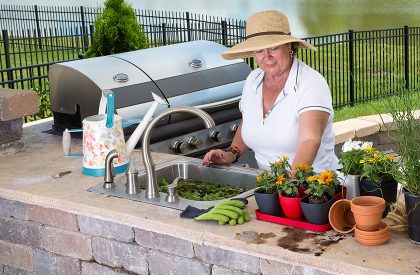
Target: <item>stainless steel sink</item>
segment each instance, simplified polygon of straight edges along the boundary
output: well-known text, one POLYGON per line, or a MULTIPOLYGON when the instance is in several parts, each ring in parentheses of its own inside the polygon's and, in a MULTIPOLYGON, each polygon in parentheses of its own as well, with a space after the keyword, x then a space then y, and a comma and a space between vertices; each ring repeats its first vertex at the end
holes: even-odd
MULTIPOLYGON (((234 198, 245 198, 253 195, 256 184, 256 176, 262 171, 257 169, 242 167, 233 165, 229 166, 212 166, 208 167, 202 165, 201 160, 194 160, 176 159, 156 166, 156 176, 159 183, 164 179, 171 183, 177 176, 186 179, 191 179, 203 182, 215 183, 237 187, 241 187, 247 190, 234 198)), ((109 195, 126 199, 132 200, 183 210, 189 205, 199 208, 205 208, 221 202, 224 200, 216 201, 197 201, 189 200, 179 197, 179 200, 175 202, 166 202, 165 199, 167 194, 160 192, 160 197, 153 199, 146 199, 144 190, 137 194, 133 195, 127 194, 125 185, 126 179, 124 175, 120 175, 115 178, 116 187, 109 189, 103 188, 103 182, 93 187, 88 189, 88 191, 96 193, 109 195)), ((144 170, 139 171, 139 181, 142 188, 145 189, 147 177, 144 170)))

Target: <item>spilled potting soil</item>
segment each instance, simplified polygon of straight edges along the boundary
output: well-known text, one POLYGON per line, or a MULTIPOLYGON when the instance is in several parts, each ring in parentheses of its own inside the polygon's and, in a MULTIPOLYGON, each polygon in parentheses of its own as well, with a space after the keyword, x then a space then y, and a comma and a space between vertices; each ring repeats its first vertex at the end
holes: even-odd
POLYGON ((282 237, 277 240, 277 245, 290 251, 311 254, 315 256, 321 256, 324 251, 325 253, 325 248, 331 245, 336 244, 342 240, 346 238, 339 234, 331 235, 327 235, 324 233, 314 233, 299 229, 286 227, 281 230, 287 235, 282 237))
POLYGON ((259 244, 263 244, 267 242, 266 239, 275 237, 277 236, 273 233, 258 233, 254 231, 245 231, 241 233, 236 233, 236 235, 235 239, 244 241, 250 243, 259 244))

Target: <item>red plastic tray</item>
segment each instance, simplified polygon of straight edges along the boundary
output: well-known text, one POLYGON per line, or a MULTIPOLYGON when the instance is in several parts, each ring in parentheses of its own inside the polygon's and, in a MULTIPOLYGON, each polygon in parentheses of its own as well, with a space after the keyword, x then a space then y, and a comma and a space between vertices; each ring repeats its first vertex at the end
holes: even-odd
POLYGON ((329 223, 327 224, 319 225, 310 223, 306 221, 302 221, 292 220, 287 218, 283 216, 274 216, 261 213, 258 208, 255 212, 256 214, 256 218, 259 220, 266 221, 279 224, 290 226, 307 230, 318 232, 323 232, 328 230, 331 229, 331 225, 329 223))

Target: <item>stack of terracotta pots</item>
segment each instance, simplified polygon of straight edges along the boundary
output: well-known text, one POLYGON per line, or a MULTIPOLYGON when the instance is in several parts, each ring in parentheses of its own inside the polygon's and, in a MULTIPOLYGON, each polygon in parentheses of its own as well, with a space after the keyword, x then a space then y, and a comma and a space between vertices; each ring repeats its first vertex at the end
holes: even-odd
POLYGON ((389 226, 381 221, 382 214, 385 209, 385 201, 383 198, 372 196, 362 196, 354 198, 351 200, 340 200, 334 203, 329 212, 329 218, 331 225, 337 232, 344 233, 355 231, 355 236, 356 240, 365 245, 378 245, 386 243, 390 238, 389 226))

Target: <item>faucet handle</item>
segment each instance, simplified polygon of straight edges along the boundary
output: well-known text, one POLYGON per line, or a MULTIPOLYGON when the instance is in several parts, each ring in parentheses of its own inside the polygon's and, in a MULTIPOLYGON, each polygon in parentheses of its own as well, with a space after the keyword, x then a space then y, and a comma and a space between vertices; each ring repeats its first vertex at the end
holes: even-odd
POLYGON ((115 148, 107 154, 105 161, 105 170, 104 183, 103 187, 107 189, 113 188, 116 186, 114 182, 114 177, 116 176, 113 164, 113 159, 117 158, 118 157, 118 153, 115 148))
POLYGON ((134 159, 130 159, 130 163, 128 168, 126 172, 126 179, 127 177, 126 186, 126 193, 130 195, 137 194, 141 192, 140 187, 138 176, 138 172, 136 168, 134 166, 134 159))

